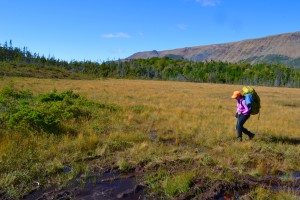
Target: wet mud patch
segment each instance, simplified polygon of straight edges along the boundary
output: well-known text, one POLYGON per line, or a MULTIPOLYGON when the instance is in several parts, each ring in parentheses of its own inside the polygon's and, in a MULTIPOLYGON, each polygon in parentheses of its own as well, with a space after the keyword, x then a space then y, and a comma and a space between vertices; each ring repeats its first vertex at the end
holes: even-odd
POLYGON ((104 173, 96 172, 90 173, 86 175, 82 174, 68 183, 67 186, 59 190, 58 187, 53 187, 45 190, 35 191, 23 198, 25 200, 34 200, 73 199, 80 199, 84 200, 97 199, 109 200, 116 199, 128 199, 132 200, 139 199, 143 199, 145 195, 144 192, 145 187, 139 183, 139 178, 135 173, 129 174, 121 174, 120 172, 108 170, 104 173))
MULTIPOLYGON (((107 200, 116 199, 170 199, 163 191, 158 196, 150 191, 150 188, 145 178, 148 173, 158 174, 159 169, 163 169, 170 173, 170 175, 180 172, 187 172, 193 170, 196 163, 191 160, 186 160, 178 159, 170 161, 164 161, 156 163, 143 163, 137 166, 125 174, 123 174, 116 168, 105 170, 95 169, 85 174, 80 174, 68 183, 66 187, 62 188, 54 187, 43 190, 44 189, 36 190, 22 199, 31 200, 35 199, 40 200, 61 199, 103 199, 107 200)), ((193 179, 188 192, 176 196, 171 199, 192 199, 215 199, 219 200, 230 199, 251 199, 250 193, 258 188, 263 188, 271 190, 275 192, 280 191, 284 191, 291 192, 300 197, 300 172, 292 172, 284 175, 267 175, 263 177, 256 177, 249 175, 240 175, 236 174, 231 182, 224 180, 216 180, 200 174, 193 179)), ((66 168, 64 173, 69 173, 73 169, 66 168)), ((216 172, 223 169, 215 169, 216 172)))
POLYGON ((160 134, 159 130, 151 130, 150 133, 150 137, 152 141, 157 142, 162 142, 162 143, 174 145, 175 143, 175 134, 173 130, 167 130, 161 133, 160 134))
POLYGON ((227 181, 221 180, 211 180, 207 178, 203 178, 194 180, 191 190, 187 193, 179 195, 177 199, 185 200, 190 199, 214 199, 218 200, 231 199, 252 199, 249 195, 251 191, 258 187, 273 190, 274 192, 279 191, 284 191, 291 192, 296 195, 300 197, 300 180, 296 179, 289 181, 284 181, 279 178, 274 176, 257 178, 249 175, 240 175, 234 183, 231 183, 227 181))

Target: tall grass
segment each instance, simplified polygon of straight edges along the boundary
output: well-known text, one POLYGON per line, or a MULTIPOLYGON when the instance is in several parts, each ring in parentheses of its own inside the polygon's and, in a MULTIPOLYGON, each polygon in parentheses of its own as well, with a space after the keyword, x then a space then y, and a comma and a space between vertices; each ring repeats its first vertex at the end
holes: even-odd
POLYGON ((252 142, 245 137, 243 142, 236 141, 235 126, 236 121, 234 117, 236 106, 236 102, 230 98, 232 91, 241 89, 243 85, 229 85, 174 82, 109 79, 101 80, 66 80, 22 78, 1 78, 0 83, 0 89, 12 84, 15 91, 30 90, 34 97, 55 90, 60 93, 69 89, 99 106, 97 107, 88 105, 86 109, 90 112, 92 117, 83 118, 79 121, 73 120, 63 121, 62 124, 75 131, 58 134, 36 132, 28 134, 4 127, 1 128, 0 139, 0 191, 6 192, 9 196, 18 197, 34 188, 34 182, 38 181, 45 185, 53 183, 62 183, 76 175, 80 170, 87 169, 87 158, 100 158, 95 160, 97 167, 110 165, 119 167, 122 171, 128 171, 138 165, 142 165, 150 169, 157 165, 165 167, 168 179, 151 179, 155 189, 155 180, 159 181, 163 186, 165 194, 173 196, 188 190, 190 181, 195 177, 182 173, 184 165, 196 171, 205 169, 209 177, 217 179, 221 178, 229 180, 232 173, 228 172, 228 178, 212 172, 213 169, 223 169, 243 174, 249 173, 256 176, 262 176, 268 174, 288 173, 294 171, 300 171, 299 150, 300 137, 299 121, 300 113, 300 89, 261 87, 254 87, 261 98, 261 110, 260 119, 256 116, 251 116, 245 126, 256 134, 252 142), (71 165, 75 170, 66 174, 63 169, 71 165), (178 162, 175 168, 165 166, 173 162, 178 162), (186 184, 181 185, 175 184, 181 180, 185 180, 186 184))

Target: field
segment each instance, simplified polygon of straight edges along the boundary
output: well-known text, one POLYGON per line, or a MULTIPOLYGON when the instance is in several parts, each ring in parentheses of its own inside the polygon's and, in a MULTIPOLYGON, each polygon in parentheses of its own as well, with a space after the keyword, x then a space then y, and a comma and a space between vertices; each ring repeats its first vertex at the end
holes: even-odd
MULTIPOLYGON (((0 198, 22 198, 33 199, 32 195, 46 195, 54 197, 62 193, 72 197, 81 196, 73 189, 89 190, 93 187, 99 187, 100 182, 104 184, 103 174, 115 174, 119 179, 109 177, 111 182, 135 177, 133 192, 127 194, 123 191, 118 192, 126 196, 137 194, 146 197, 190 199, 195 198, 205 199, 226 197, 232 199, 244 196, 254 199, 299 199, 300 146, 300 130, 299 126, 300 112, 300 90, 291 88, 263 87, 256 86, 255 88, 261 99, 260 119, 257 114, 250 117, 245 126, 257 135, 250 141, 244 134, 242 142, 237 141, 235 130, 235 117, 236 101, 230 98, 234 90, 240 90, 243 85, 229 85, 163 81, 124 80, 118 79, 88 80, 39 79, 29 78, 0 78, 0 89, 9 88, 14 91, 30 91, 34 97, 46 93, 58 94, 70 90, 84 99, 85 110, 78 113, 89 113, 78 118, 61 118, 59 127, 63 127, 62 132, 53 131, 50 133, 41 128, 37 130, 15 125, 6 126, 2 123, 0 137, 0 198)), ((6 110, 2 106, 1 113, 6 110)))

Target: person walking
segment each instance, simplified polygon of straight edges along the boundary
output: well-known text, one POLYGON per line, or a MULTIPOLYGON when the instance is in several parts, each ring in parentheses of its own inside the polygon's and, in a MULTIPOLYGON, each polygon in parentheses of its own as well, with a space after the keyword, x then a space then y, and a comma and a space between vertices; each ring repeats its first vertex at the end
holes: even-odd
POLYGON ((250 118, 250 116, 251 108, 247 107, 245 100, 245 98, 241 93, 240 91, 234 91, 232 97, 230 97, 237 100, 237 107, 235 116, 237 120, 236 127, 237 137, 239 141, 242 141, 242 133, 247 134, 250 140, 255 136, 255 135, 244 127, 245 122, 250 118))

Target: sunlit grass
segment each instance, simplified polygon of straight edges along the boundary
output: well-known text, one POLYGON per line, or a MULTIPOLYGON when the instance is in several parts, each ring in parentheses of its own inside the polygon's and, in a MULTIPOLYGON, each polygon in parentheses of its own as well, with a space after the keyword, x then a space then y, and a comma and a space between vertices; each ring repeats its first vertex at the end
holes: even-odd
MULTIPOLYGON (((112 112, 107 109, 92 110, 93 119, 84 119, 79 123, 75 121, 69 121, 67 126, 75 130, 75 134, 55 135, 40 134, 24 135, 5 129, 0 136, 0 193, 3 189, 13 196, 19 196, 31 190, 33 181, 45 182, 50 180, 64 182, 61 178, 65 167, 71 165, 75 166, 85 164, 85 158, 100 157, 97 161, 97 166, 114 165, 123 171, 127 171, 142 163, 148 167, 178 160, 192 162, 191 168, 198 169, 207 169, 207 176, 231 180, 230 170, 243 174, 249 173, 256 176, 300 170, 300 157, 299 141, 300 94, 299 89, 284 88, 254 87, 261 98, 261 112, 259 121, 257 115, 251 117, 245 125, 250 130, 257 134, 252 142, 245 135, 242 143, 236 141, 235 125, 236 121, 234 117, 236 106, 236 102, 230 98, 232 91, 241 89, 243 85, 229 85, 155 81, 125 80, 68 80, 17 78, 1 78, 0 83, 0 89, 9 84, 18 90, 29 90, 35 95, 51 91, 55 89, 59 92, 70 89, 88 99, 101 104, 111 106, 117 110, 112 112), (228 177, 208 172, 214 168, 222 168, 227 170, 228 177)), ((168 172, 169 180, 164 182, 165 193, 172 197, 182 191, 172 184, 178 180, 185 179, 190 181, 190 176, 180 175, 174 172, 168 172)), ((181 190, 186 192, 187 185, 181 190)), ((157 183, 152 182, 154 189, 157 183)))

